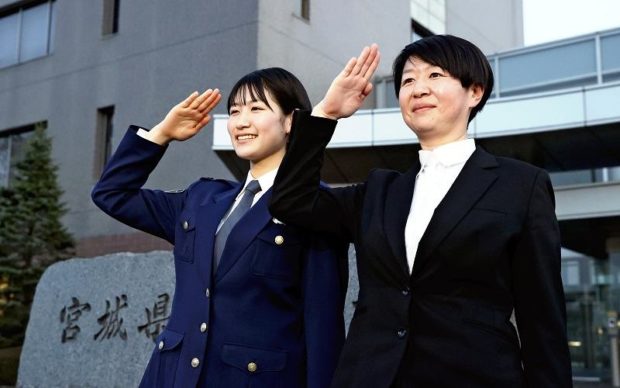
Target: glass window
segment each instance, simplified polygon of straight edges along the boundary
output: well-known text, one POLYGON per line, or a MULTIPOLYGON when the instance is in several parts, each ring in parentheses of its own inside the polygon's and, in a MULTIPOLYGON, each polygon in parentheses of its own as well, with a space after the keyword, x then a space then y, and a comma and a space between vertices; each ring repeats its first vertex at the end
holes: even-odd
POLYGON ((48 31, 49 27, 48 18, 49 4, 45 3, 40 5, 27 9, 22 12, 20 47, 20 62, 25 61, 47 55, 48 39, 48 31))
POLYGON ((15 13, 10 15, 0 18, 0 67, 5 67, 18 63, 18 46, 19 24, 19 13, 15 13))
POLYGON ((119 10, 120 3, 119 5, 120 0, 103 0, 103 10, 102 33, 104 35, 113 34, 118 32, 119 10))
POLYGON ((50 23, 49 34, 48 45, 49 53, 53 53, 54 51, 55 34, 56 24, 55 3, 56 2, 51 2, 50 7, 50 23))
POLYGON ((0 68, 5 67, 47 55, 51 51, 53 31, 49 24, 54 22, 53 11, 53 1, 46 1, 27 8, 20 8, 11 13, 0 17, 0 68))
POLYGON ((596 81, 596 64, 595 45, 593 39, 588 41, 574 42, 565 45, 545 48, 541 50, 527 52, 499 58, 500 94, 505 96, 510 92, 527 90, 536 91, 556 88, 560 84, 564 84, 568 87, 573 86, 573 82, 580 81, 579 84, 584 84, 583 79, 596 81))
POLYGON ((399 107, 399 103, 398 99, 395 94, 394 83, 394 81, 390 79, 390 80, 386 81, 386 86, 385 91, 386 95, 385 102, 385 107, 389 108, 392 107, 399 107))
POLYGON ((33 134, 35 130, 31 130, 26 132, 22 132, 11 136, 11 154, 9 172, 9 184, 13 182, 16 176, 15 174, 17 170, 16 168, 18 163, 24 159, 25 155, 26 145, 28 140, 33 134))
POLYGON ((296 4, 295 14, 299 16, 304 19, 309 20, 310 18, 310 0, 298 0, 296 4))
POLYGON ((0 137, 0 187, 6 187, 8 184, 9 171, 9 167, 10 153, 9 154, 10 146, 10 137, 0 137))
POLYGON ((19 132, 12 132, 11 134, 5 135, 0 134, 0 187, 6 187, 11 185, 15 178, 17 164, 25 157, 25 146, 28 139, 34 134, 34 124, 20 129, 19 132))
POLYGON ((611 35, 602 37, 601 38, 602 68, 604 73, 612 71, 620 71, 620 34, 611 35))
POLYGON ((94 168, 93 172, 94 178, 98 178, 102 172, 111 155, 112 149, 113 124, 114 110, 114 106, 107 107, 98 109, 96 133, 95 138, 95 153, 94 168))

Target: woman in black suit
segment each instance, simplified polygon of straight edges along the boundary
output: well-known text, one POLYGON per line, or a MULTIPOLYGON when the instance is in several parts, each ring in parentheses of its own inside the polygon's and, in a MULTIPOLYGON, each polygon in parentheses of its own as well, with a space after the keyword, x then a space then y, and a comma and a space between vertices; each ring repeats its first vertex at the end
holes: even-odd
POLYGON ((566 337, 565 305, 560 272, 560 236, 554 210, 554 196, 547 172, 517 160, 493 156, 467 138, 467 125, 485 105, 493 86, 493 74, 485 56, 470 42, 450 35, 427 37, 406 46, 393 63, 394 83, 403 119, 420 140, 420 157, 406 173, 375 169, 362 184, 336 189, 320 188, 318 182, 325 148, 335 128, 337 119, 353 115, 373 88, 370 79, 380 59, 376 45, 364 49, 359 57, 351 60, 333 82, 324 99, 311 112, 296 112, 287 154, 279 170, 270 207, 273 214, 285 222, 332 234, 355 244, 360 288, 357 307, 332 387, 571 387, 571 368, 566 337), (514 311, 519 335, 509 318, 514 311))

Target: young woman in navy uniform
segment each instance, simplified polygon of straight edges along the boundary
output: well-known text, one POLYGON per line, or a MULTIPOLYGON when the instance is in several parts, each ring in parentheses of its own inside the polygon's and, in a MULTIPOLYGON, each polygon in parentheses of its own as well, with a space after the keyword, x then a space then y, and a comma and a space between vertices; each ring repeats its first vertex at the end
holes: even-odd
POLYGON ((141 188, 164 154, 170 142, 191 139, 209 122, 211 111, 221 99, 220 91, 209 89, 200 95, 196 92, 170 110, 165 119, 149 131, 135 126, 130 127, 92 192, 93 201, 105 212, 125 224, 165 239, 174 245, 176 287, 171 316, 165 329, 157 339, 155 348, 141 383, 141 387, 280 387, 284 388, 329 386, 344 338, 343 305, 346 288, 346 264, 347 246, 281 223, 272 217, 268 210, 272 183, 286 150, 293 113, 296 109, 310 109, 311 105, 305 89, 296 77, 284 69, 271 68, 251 72, 236 83, 228 100, 228 129, 236 154, 251 163, 247 178, 243 183, 203 177, 181 192, 174 193, 141 188))

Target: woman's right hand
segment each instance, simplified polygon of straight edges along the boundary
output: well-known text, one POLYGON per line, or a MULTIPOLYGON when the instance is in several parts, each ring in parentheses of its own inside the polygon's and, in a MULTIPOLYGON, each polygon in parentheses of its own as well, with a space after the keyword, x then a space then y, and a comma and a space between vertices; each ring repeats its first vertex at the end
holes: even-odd
POLYGON ((322 101, 313 108, 312 116, 323 117, 337 120, 341 118, 349 117, 359 109, 368 95, 369 95, 373 87, 371 79, 378 66, 380 58, 380 55, 377 44, 374 44, 369 47, 365 47, 357 58, 351 58, 342 71, 333 81, 322 101))
POLYGON ((211 119, 210 113, 214 107, 218 104, 221 98, 221 92, 217 89, 207 89, 204 93, 200 94, 195 92, 188 96, 185 100, 173 107, 162 121, 145 134, 146 138, 160 145, 165 145, 173 140, 184 141, 196 135, 211 119))

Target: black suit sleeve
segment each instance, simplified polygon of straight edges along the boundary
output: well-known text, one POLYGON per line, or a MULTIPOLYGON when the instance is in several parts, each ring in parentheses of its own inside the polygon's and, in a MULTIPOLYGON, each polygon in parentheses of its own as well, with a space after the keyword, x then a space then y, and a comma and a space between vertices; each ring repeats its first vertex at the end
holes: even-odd
POLYGON ((536 387, 572 387, 571 366, 566 333, 566 310, 561 275, 560 237, 558 224, 555 216, 553 191, 547 172, 539 171, 530 196, 526 223, 516 246, 512 266, 515 313, 521 343, 523 364, 527 386, 536 387))
POLYGON ((365 188, 364 184, 341 188, 331 189, 320 185, 320 172, 323 164, 325 149, 335 129, 336 121, 311 116, 308 112, 297 111, 294 115, 287 153, 278 171, 273 188, 273 194, 270 204, 270 211, 277 218, 287 223, 301 226, 317 232, 327 233, 340 239, 352 241, 357 231, 358 221, 365 188))

